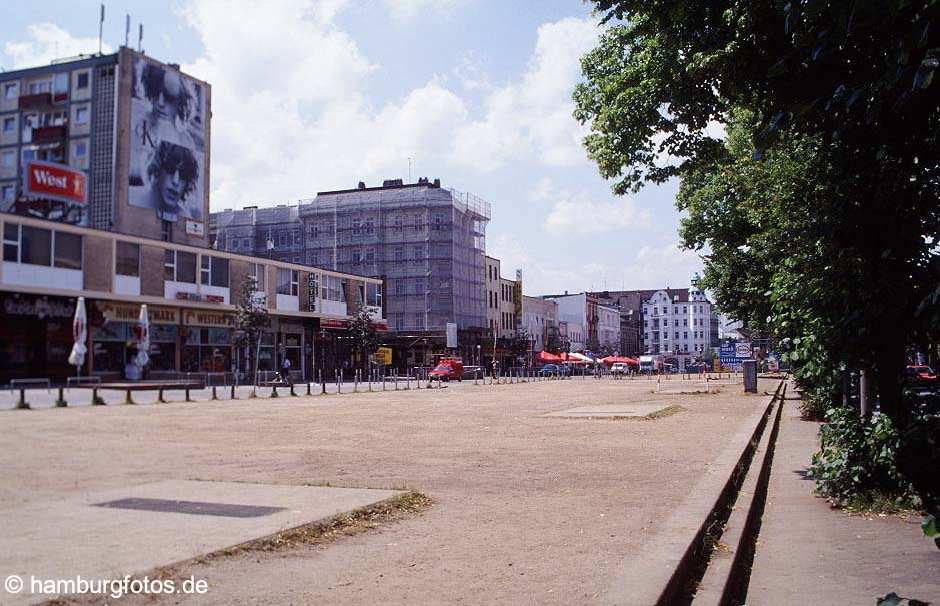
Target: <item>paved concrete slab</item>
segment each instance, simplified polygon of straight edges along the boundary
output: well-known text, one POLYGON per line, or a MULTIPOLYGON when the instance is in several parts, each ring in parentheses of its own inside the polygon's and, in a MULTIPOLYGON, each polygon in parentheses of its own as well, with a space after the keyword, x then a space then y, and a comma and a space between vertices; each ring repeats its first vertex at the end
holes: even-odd
POLYGON ((582 406, 565 410, 547 413, 544 417, 570 418, 634 418, 643 417, 663 410, 670 405, 663 403, 632 403, 625 404, 582 406))
POLYGON ((902 519, 897 517, 854 516, 832 509, 826 501, 813 495, 814 482, 806 476, 806 469, 818 444, 818 423, 801 420, 797 401, 788 398, 785 403, 768 490, 768 495, 747 597, 748 604, 792 604, 809 602, 823 604, 874 604, 877 598, 893 591, 902 596, 937 603, 940 599, 940 551, 921 533, 919 518, 902 519))
MULTIPOLYGON (((392 498, 400 492, 389 490, 274 485, 249 483, 172 480, 85 494, 77 497, 36 502, 4 511, 0 568, 5 575, 16 574, 23 578, 59 579, 79 576, 88 579, 117 579, 189 559, 392 498), (167 511, 106 507, 99 505, 123 499, 184 501, 183 507, 167 511), (262 516, 207 515, 206 511, 231 511, 232 505, 241 507, 240 511, 262 508, 262 516), (200 512, 180 513, 179 509, 192 510, 192 503, 203 505, 200 512)), ((33 596, 26 591, 17 595, 0 592, 0 604, 28 603, 48 599, 53 596, 33 596)))

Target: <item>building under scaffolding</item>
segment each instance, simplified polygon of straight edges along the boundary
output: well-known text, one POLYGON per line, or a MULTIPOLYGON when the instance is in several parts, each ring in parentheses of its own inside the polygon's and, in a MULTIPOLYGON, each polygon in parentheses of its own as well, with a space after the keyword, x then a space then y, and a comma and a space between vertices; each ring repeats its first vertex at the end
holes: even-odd
POLYGON ((318 193, 316 197, 294 206, 213 213, 211 229, 219 248, 251 245, 259 256, 294 258, 301 254, 305 264, 385 279, 386 286, 383 301, 390 332, 382 339, 393 348, 396 366, 430 364, 433 360, 432 354, 445 352, 447 323, 457 323, 459 352, 469 364, 479 361, 482 340, 486 337, 485 234, 491 211, 489 203, 473 195, 441 187, 439 179, 420 178, 417 183, 404 184, 400 179, 385 181, 381 187, 366 187, 364 183, 353 189, 318 193))

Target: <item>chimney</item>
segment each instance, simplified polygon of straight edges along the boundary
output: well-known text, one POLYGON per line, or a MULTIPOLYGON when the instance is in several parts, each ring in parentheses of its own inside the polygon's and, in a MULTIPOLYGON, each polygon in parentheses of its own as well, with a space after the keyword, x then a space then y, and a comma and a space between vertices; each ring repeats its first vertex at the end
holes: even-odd
POLYGON ((441 183, 439 178, 435 178, 433 182, 433 185, 436 187, 440 187, 441 183))
POLYGON ((357 186, 358 187, 356 188, 361 190, 366 188, 366 183, 365 185, 364 181, 359 181, 357 186))

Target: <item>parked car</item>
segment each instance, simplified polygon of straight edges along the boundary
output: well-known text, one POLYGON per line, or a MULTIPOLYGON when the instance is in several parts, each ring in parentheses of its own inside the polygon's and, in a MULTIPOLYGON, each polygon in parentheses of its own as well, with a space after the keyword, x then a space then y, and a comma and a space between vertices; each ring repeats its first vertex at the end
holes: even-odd
POLYGON ((461 360, 455 359, 442 359, 433 370, 431 370, 428 376, 430 380, 448 381, 454 379, 461 381, 463 376, 464 368, 461 360))
POLYGON ((550 364, 546 364, 539 369, 539 376, 567 376, 571 370, 566 365, 550 364))
POLYGON ((910 386, 920 388, 937 388, 940 384, 936 372, 930 366, 922 365, 910 365, 906 367, 905 376, 906 383, 910 386))
POLYGON ((618 362, 611 365, 609 372, 613 375, 622 375, 630 373, 630 367, 627 363, 618 362))

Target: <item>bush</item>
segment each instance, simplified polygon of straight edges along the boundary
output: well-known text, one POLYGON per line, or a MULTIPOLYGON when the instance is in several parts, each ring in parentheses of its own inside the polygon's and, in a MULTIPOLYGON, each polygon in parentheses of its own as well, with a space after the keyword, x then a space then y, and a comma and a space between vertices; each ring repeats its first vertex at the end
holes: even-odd
POLYGON ((900 437, 887 416, 876 412, 867 422, 862 420, 855 409, 837 407, 826 410, 827 422, 822 426, 820 451, 813 455, 811 471, 816 481, 818 493, 840 506, 864 507, 917 508, 920 504, 910 483, 905 480, 898 469, 897 460, 900 437))

